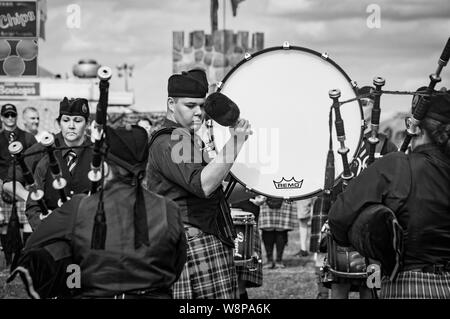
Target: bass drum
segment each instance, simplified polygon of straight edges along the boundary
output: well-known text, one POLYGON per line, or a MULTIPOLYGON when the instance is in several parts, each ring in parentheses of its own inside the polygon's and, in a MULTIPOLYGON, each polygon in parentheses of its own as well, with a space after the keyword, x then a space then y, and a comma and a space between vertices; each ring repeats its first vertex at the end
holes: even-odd
MULTIPOLYGON (((229 72, 218 86, 218 90, 236 102, 241 111, 241 117, 249 120, 254 133, 248 139, 231 169, 231 173, 236 180, 253 191, 264 196, 294 200, 302 199, 314 196, 321 192, 324 182, 324 174, 329 141, 329 114, 332 102, 327 92, 332 89, 341 89, 341 101, 357 97, 355 87, 347 75, 334 61, 315 51, 305 48, 291 46, 269 48, 248 56, 229 72)), ((363 116, 359 100, 342 105, 341 112, 346 131, 346 145, 350 148, 349 161, 357 154, 363 131, 363 116)), ((229 129, 213 122, 211 135, 218 152, 230 137, 229 129)), ((342 172, 342 162, 339 156, 335 156, 336 173, 342 172)), ((333 135, 336 136, 333 124, 333 135)))

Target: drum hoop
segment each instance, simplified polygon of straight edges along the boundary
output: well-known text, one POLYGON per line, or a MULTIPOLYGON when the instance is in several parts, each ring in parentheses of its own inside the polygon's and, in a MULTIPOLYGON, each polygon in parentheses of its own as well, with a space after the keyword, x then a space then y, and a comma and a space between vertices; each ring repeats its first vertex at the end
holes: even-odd
POLYGON ((253 220, 234 220, 233 218, 233 224, 236 225, 248 225, 255 226, 256 224, 257 223, 253 220))
MULTIPOLYGON (((333 60, 329 57, 323 58, 320 52, 304 47, 296 46, 291 46, 288 48, 281 46, 274 46, 252 53, 250 59, 243 59, 232 68, 225 76, 221 82, 221 86, 217 88, 217 92, 221 91, 225 83, 238 68, 245 63, 250 61, 255 57, 262 54, 273 51, 294 50, 307 52, 322 58, 325 61, 329 63, 337 69, 345 78, 351 86, 356 97, 358 93, 356 89, 357 86, 353 84, 351 79, 345 71, 333 60)), ((230 171, 229 174, 238 182, 249 190, 259 195, 262 195, 268 197, 293 201, 301 200, 311 198, 319 195, 324 191, 321 188, 316 191, 301 196, 291 197, 284 197, 276 196, 259 191, 249 187, 237 177, 234 173, 230 171)), ((358 145, 351 159, 351 163, 356 157, 360 150, 364 134, 364 126, 362 123, 358 145)), ((335 182, 333 187, 339 184, 343 172, 336 177, 335 178, 335 182)), ((362 121, 364 121, 363 115, 362 104, 360 100, 357 100, 361 114, 362 121)), ((334 141, 335 145, 338 142, 334 141)), ((331 107, 331 100, 330 105, 331 107)))

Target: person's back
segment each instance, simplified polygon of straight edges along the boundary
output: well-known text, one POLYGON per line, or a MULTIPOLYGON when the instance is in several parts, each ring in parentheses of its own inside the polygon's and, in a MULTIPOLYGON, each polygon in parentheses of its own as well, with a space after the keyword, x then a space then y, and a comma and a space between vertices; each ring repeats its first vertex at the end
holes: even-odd
POLYGON ((120 299, 143 298, 172 298, 171 287, 179 277, 186 261, 186 239, 179 208, 174 202, 144 189, 141 184, 148 156, 147 132, 142 128, 136 126, 129 129, 107 129, 106 140, 108 147, 106 158, 109 169, 105 175, 104 188, 93 195, 78 194, 58 208, 43 221, 29 239, 21 257, 13 274, 27 272, 26 278, 33 278, 31 285, 45 298, 56 296, 74 296, 84 298, 116 298, 120 299), (81 273, 81 287, 75 291, 67 291, 66 281, 67 273, 65 269, 68 263, 78 265, 81 273))
POLYGON ((449 195, 450 183, 450 158, 439 151, 438 147, 430 144, 417 146, 413 153, 408 155, 411 168, 411 188, 406 205, 407 216, 402 216, 402 211, 400 211, 398 217, 401 224, 407 225, 408 232, 415 236, 409 236, 405 244, 404 261, 405 265, 411 265, 420 266, 424 264, 441 264, 445 262, 450 262, 450 248, 449 244, 450 234, 450 199, 449 195))
POLYGON ((104 201, 108 234, 104 250, 91 249, 90 245, 94 220, 93 216, 98 208, 99 194, 84 198, 80 203, 74 227, 73 241, 74 261, 80 266, 82 275, 81 279, 83 289, 82 296, 99 297, 113 295, 119 291, 142 290, 148 290, 156 296, 170 297, 170 288, 176 279, 177 267, 181 272, 184 262, 182 257, 186 247, 181 244, 184 233, 184 229, 178 214, 178 208, 175 203, 144 189, 145 206, 148 212, 147 218, 149 241, 149 246, 143 245, 135 249, 134 223, 133 208, 136 202, 135 187, 117 181, 104 191, 104 201))
MULTIPOLYGON (((450 93, 437 94, 431 98, 428 111, 418 127, 418 134, 411 140, 411 151, 407 154, 400 152, 391 153, 373 164, 354 180, 338 198, 329 213, 330 228, 334 239, 343 246, 350 243, 350 235, 355 243, 363 242, 360 249, 363 254, 370 254, 369 250, 381 252, 372 256, 381 262, 389 256, 384 255, 401 253, 402 255, 396 263, 395 278, 390 274, 391 270, 387 267, 385 273, 392 277, 384 276, 381 285, 381 298, 450 298, 450 249, 448 244, 450 236, 450 198, 448 192, 450 185, 450 93), (398 221, 401 231, 386 230, 384 237, 393 246, 375 250, 377 242, 371 240, 375 231, 365 231, 363 235, 352 234, 351 229, 358 219, 366 213, 367 207, 377 205, 389 209, 398 221), (394 243, 401 241, 404 244, 399 246, 394 243)), ((375 219, 368 219, 362 223, 373 224, 375 219)), ((413 122, 408 117, 407 127, 413 122)), ((387 222, 385 218, 380 221, 387 222)))

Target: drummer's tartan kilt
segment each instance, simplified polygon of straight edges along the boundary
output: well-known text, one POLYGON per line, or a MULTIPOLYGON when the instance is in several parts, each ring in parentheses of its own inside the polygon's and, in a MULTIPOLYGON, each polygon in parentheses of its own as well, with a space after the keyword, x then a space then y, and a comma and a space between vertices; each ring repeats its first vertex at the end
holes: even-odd
POLYGON ((238 294, 237 276, 234 261, 233 248, 226 246, 216 237, 210 234, 201 233, 197 238, 188 239, 187 260, 179 279, 173 286, 173 295, 174 299, 236 299, 238 294))
POLYGON ((441 274, 438 274, 410 271, 399 272, 395 281, 390 282, 388 278, 383 278, 381 288, 380 297, 386 299, 450 299, 450 272, 445 272, 441 274))
MULTIPOLYGON (((3 226, 8 224, 11 215, 12 205, 5 202, 0 198, 0 226, 3 226)), ((16 204, 19 221, 20 225, 27 224, 28 220, 25 214, 26 203, 23 201, 17 201, 16 204)))
MULTIPOLYGON (((262 263, 256 263, 256 270, 249 270, 249 268, 244 266, 237 266, 236 269, 239 280, 245 281, 245 287, 249 288, 254 287, 258 287, 262 286, 263 282, 263 278, 262 263)), ((255 252, 259 258, 262 258, 261 239, 260 233, 258 227, 254 227, 254 248, 255 252)))

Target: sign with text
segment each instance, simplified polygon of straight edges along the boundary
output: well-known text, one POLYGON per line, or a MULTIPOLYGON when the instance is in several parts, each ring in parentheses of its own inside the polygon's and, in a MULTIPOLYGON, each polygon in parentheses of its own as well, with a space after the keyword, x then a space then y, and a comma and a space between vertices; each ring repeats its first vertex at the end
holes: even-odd
POLYGON ((0 82, 0 96, 40 96, 40 83, 36 82, 0 82))
POLYGON ((0 1, 0 37, 12 37, 17 38, 30 37, 34 38, 38 36, 37 31, 37 4, 33 1, 0 1))

